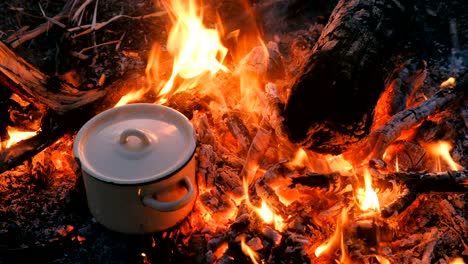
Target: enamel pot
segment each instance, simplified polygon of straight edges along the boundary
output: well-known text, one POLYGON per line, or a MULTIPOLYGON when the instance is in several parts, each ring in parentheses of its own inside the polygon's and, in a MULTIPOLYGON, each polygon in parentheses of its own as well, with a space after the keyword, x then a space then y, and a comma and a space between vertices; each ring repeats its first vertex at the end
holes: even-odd
POLYGON ((170 228, 188 216, 192 209, 198 192, 195 175, 195 161, 194 156, 196 145, 194 129, 186 117, 172 108, 153 104, 139 103, 112 108, 97 115, 86 123, 79 131, 74 141, 73 152, 81 167, 89 209, 97 222, 114 231, 137 234, 161 231, 170 228))

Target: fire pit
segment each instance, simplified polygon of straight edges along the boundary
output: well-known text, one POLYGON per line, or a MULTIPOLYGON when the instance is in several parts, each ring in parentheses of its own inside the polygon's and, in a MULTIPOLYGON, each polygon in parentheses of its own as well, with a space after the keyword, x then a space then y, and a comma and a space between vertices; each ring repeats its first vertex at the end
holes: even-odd
POLYGON ((460 1, 434 3, 429 1, 378 1, 372 4, 349 0, 306 2, 297 0, 283 1, 152 1, 70 1, 32 5, 16 2, 0 9, 7 21, 1 26, 0 61, 0 82, 7 88, 0 92, 0 171, 0 262, 16 262, 32 259, 46 262, 137 263, 466 263, 468 256, 467 242, 468 230, 466 131, 468 122, 466 61, 468 52, 466 5, 460 1), (195 128, 197 140, 195 156, 198 197, 190 214, 175 226, 151 234, 129 235, 107 230, 89 213, 81 172, 73 157, 72 144, 80 127, 97 114, 114 107, 134 103, 151 103, 168 106, 182 112, 195 128))

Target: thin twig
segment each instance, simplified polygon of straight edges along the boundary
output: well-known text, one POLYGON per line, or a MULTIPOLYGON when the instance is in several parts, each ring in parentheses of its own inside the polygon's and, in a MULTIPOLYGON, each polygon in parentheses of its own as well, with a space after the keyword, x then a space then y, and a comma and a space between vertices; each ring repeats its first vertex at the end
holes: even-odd
POLYGON ((100 22, 96 23, 93 27, 93 24, 84 25, 72 28, 66 29, 70 32, 72 32, 84 29, 88 29, 74 36, 75 38, 89 33, 95 30, 95 31, 100 29, 110 23, 118 19, 122 18, 126 18, 134 20, 139 19, 144 19, 156 17, 160 17, 167 14, 167 12, 165 11, 161 11, 157 12, 146 15, 134 17, 126 15, 119 15, 115 16, 108 20, 104 22, 100 22))
POLYGON ((78 54, 82 54, 84 52, 88 51, 88 50, 96 48, 102 46, 109 45, 117 43, 119 43, 122 41, 120 40, 112 40, 114 41, 110 41, 103 43, 98 44, 88 47, 84 48, 79 52, 78 53, 78 54))
MULTIPOLYGON (((72 18, 72 22, 76 22, 77 18, 80 17, 81 17, 81 15, 84 11, 84 9, 94 0, 87 0, 77 9, 72 18)), ((81 21, 81 18, 80 19, 81 21)))
POLYGON ((46 32, 52 28, 55 23, 50 23, 50 21, 56 21, 56 22, 60 20, 68 17, 69 16, 63 13, 61 13, 49 19, 48 22, 42 24, 36 28, 27 32, 19 37, 19 38, 9 43, 12 48, 15 48, 19 46, 25 42, 35 38, 40 35, 46 32))

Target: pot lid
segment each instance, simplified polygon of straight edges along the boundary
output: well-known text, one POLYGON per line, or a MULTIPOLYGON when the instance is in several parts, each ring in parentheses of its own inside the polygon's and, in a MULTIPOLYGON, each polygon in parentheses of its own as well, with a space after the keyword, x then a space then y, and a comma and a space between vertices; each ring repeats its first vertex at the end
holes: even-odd
POLYGON ((73 148, 75 157, 79 159, 83 171, 100 180, 117 184, 141 184, 161 179, 172 174, 184 166, 193 156, 196 146, 195 135, 193 127, 187 118, 179 112, 166 106, 143 103, 136 103, 109 109, 95 116, 82 127, 75 138, 73 148))

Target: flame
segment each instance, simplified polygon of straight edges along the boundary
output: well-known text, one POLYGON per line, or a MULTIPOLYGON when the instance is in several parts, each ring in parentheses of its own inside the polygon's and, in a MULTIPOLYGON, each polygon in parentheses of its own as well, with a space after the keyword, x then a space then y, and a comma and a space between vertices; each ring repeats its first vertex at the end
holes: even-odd
POLYGON ((352 164, 345 159, 344 158, 342 155, 338 155, 334 156, 330 155, 326 155, 325 158, 327 161, 330 168, 330 171, 335 172, 341 172, 354 170, 352 164))
POLYGON ((221 43, 219 30, 215 28, 210 29, 203 25, 203 12, 202 8, 198 7, 195 0, 171 0, 170 3, 163 2, 170 15, 174 23, 169 33, 167 44, 168 51, 174 57, 172 73, 171 76, 162 89, 158 92, 158 96, 162 96, 161 101, 168 100, 165 96, 173 93, 175 78, 178 76, 188 81, 178 87, 176 91, 182 91, 197 85, 198 77, 207 72, 214 74, 221 70, 226 72, 230 72, 223 64, 224 59, 228 51, 226 47, 221 43))
POLYGON ((37 132, 29 131, 23 131, 17 130, 8 126, 7 129, 8 135, 9 133, 9 139, 6 143, 6 148, 8 148, 17 143, 21 141, 29 138, 37 134, 37 132))
POLYGON ((452 264, 465 264, 464 260, 462 258, 458 257, 454 259, 449 263, 452 264))
POLYGON ((127 95, 123 96, 116 106, 124 105, 131 101, 139 99, 151 89, 154 89, 157 99, 155 103, 162 103, 166 102, 169 96, 178 91, 182 91, 196 86, 204 73, 209 72, 213 75, 219 71, 229 72, 229 69, 222 64, 229 50, 221 43, 220 32, 217 28, 207 28, 203 23, 203 9, 197 5, 197 0, 171 0, 169 1, 163 1, 164 6, 170 15, 173 24, 170 30, 167 42, 167 50, 173 57, 173 62, 172 73, 169 79, 165 81, 160 80, 159 76, 160 64, 160 57, 161 49, 158 45, 154 45, 150 53, 145 73, 147 78, 148 86, 135 91, 131 91, 127 95), (176 87, 176 77, 182 78, 183 82, 176 87))
POLYGON ((242 238, 241 243, 241 248, 244 253, 244 254, 248 255, 251 259, 253 263, 258 264, 259 262, 257 261, 258 257, 258 254, 253 250, 246 244, 245 243, 245 238, 242 238))
POLYGON ((362 211, 367 211, 371 210, 372 211, 380 212, 380 207, 379 200, 377 196, 377 194, 372 187, 372 179, 370 174, 368 170, 364 170, 364 189, 361 188, 357 189, 357 197, 358 203, 357 203, 359 207, 362 211))
POLYGON ((299 149, 298 151, 297 151, 293 160, 287 163, 287 164, 292 166, 295 167, 299 167, 303 166, 308 163, 309 163, 308 156, 304 149, 300 148, 299 149))
POLYGON ((147 89, 140 89, 136 91, 132 91, 123 96, 114 107, 116 107, 128 104, 130 102, 138 99, 142 97, 147 91, 147 89))
POLYGON ((264 222, 270 224, 274 222, 274 214, 265 202, 266 201, 262 201, 261 208, 255 208, 258 215, 262 218, 264 222))
POLYGON ((280 216, 275 214, 264 200, 262 200, 261 207, 257 207, 251 203, 249 198, 248 191, 248 184, 245 178, 243 180, 244 195, 241 199, 246 201, 247 206, 248 206, 256 212, 258 216, 262 219, 264 223, 271 224, 273 224, 275 229, 281 231, 285 228, 286 224, 285 226, 284 219, 280 216))
POLYGON ((379 255, 375 255, 375 257, 380 264, 391 264, 390 260, 384 257, 379 255))
POLYGON ((442 170, 440 162, 441 157, 451 169, 456 171, 461 170, 464 168, 453 160, 450 154, 452 147, 450 143, 446 141, 438 141, 438 142, 431 144, 427 145, 429 150, 433 155, 437 157, 437 161, 436 168, 437 172, 442 170))
POLYGON ((334 250, 337 245, 342 243, 343 230, 343 226, 347 223, 348 218, 347 214, 349 210, 346 209, 342 210, 341 215, 338 219, 336 224, 336 228, 334 233, 330 239, 324 243, 318 246, 314 252, 316 257, 319 257, 325 254, 329 254, 332 250, 334 250))

